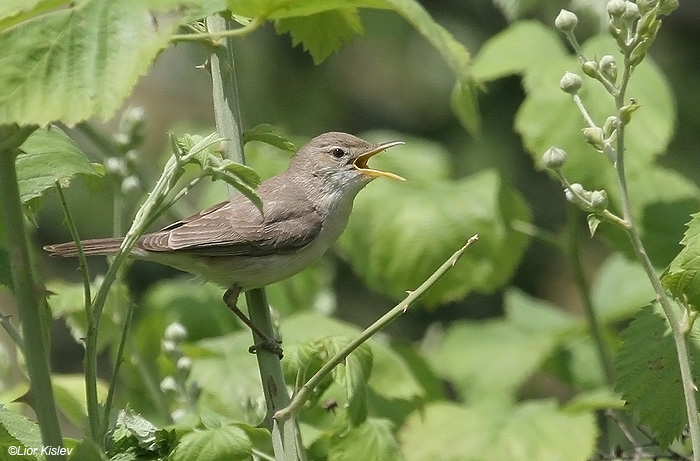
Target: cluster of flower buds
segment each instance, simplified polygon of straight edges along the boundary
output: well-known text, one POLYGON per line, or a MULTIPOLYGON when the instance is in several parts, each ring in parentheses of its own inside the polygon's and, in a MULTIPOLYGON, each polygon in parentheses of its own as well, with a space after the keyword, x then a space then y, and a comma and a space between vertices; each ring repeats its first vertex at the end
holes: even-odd
MULTIPOLYGON (((161 381, 160 386, 161 390, 180 404, 187 404, 191 407, 194 402, 198 399, 201 393, 201 389, 198 384, 194 381, 187 383, 192 367, 192 360, 183 353, 182 344, 187 338, 187 330, 183 325, 177 322, 174 322, 166 327, 161 345, 161 349, 166 358, 173 364, 175 369, 173 374, 167 376, 161 381)), ((180 421, 188 412, 180 406, 173 411, 172 416, 174 421, 180 421)))
POLYGON ((120 120, 117 132, 113 138, 115 149, 115 155, 108 157, 104 163, 106 173, 114 182, 125 196, 141 190, 141 184, 135 172, 137 168, 140 156, 137 147, 142 143, 144 138, 143 133, 145 117, 144 109, 138 107, 132 107, 125 110, 120 120))

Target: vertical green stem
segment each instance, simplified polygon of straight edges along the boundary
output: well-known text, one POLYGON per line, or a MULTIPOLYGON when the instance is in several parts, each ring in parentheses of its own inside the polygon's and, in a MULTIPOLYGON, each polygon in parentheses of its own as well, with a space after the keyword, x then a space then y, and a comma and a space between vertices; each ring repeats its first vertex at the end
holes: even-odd
MULTIPOLYGON (((229 140, 224 147, 225 154, 232 160, 244 163, 243 143, 239 101, 236 84, 234 60, 232 48, 232 38, 226 38, 226 44, 216 44, 210 56, 213 90, 213 99, 216 123, 218 133, 229 140)), ((263 349, 258 349, 257 357, 267 408, 265 424, 268 429, 282 432, 291 426, 273 426, 271 417, 275 412, 287 406, 289 401, 279 356, 263 349)), ((264 289, 257 289, 246 292, 246 297, 250 320, 264 333, 270 337, 274 337, 274 328, 264 289)), ((293 448, 282 442, 281 446, 275 443, 275 454, 277 459, 290 459, 303 458, 301 445, 295 443, 297 453, 292 453, 293 448)), ((210 33, 223 32, 233 25, 218 15, 207 17, 207 28, 210 33)), ((287 441, 297 438, 285 437, 284 433, 272 434, 276 440, 287 441)), ((262 340, 254 335, 255 342, 262 340)))
POLYGON ((617 157, 615 166, 620 192, 623 217, 627 224, 626 230, 634 250, 644 269, 657 295, 658 300, 670 324, 677 353, 687 414, 694 461, 700 461, 700 421, 698 415, 698 408, 695 396, 696 389, 693 380, 685 333, 682 327, 682 322, 670 300, 647 254, 634 221, 626 177, 625 164, 625 125, 621 120, 621 109, 624 104, 626 90, 632 68, 629 59, 629 53, 625 53, 623 69, 619 92, 614 96, 617 110, 617 157))
MULTIPOLYGON (((63 445, 61 432, 57 416, 54 396, 51 384, 49 361, 47 354, 48 331, 42 323, 38 290, 34 280, 30 260, 29 247, 18 187, 15 160, 17 153, 16 146, 8 146, 3 143, 3 149, 0 149, 0 195, 3 201, 2 217, 8 229, 7 237, 14 291, 17 302, 22 328, 27 369, 31 383, 31 390, 33 398, 33 407, 36 413, 44 445, 59 447, 63 445)), ((46 458, 58 460, 63 460, 65 456, 53 455, 46 458)))

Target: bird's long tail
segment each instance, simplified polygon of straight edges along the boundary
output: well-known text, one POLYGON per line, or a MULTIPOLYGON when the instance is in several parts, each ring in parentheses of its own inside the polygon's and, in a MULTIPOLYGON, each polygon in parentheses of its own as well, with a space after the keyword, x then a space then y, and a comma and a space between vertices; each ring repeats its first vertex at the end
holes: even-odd
MULTIPOLYGON (((84 255, 106 255, 116 253, 122 242, 123 238, 102 238, 100 239, 90 239, 81 241, 83 249, 84 255)), ((49 252, 51 256, 74 257, 78 254, 75 242, 68 242, 64 243, 47 245, 42 248, 49 252)))

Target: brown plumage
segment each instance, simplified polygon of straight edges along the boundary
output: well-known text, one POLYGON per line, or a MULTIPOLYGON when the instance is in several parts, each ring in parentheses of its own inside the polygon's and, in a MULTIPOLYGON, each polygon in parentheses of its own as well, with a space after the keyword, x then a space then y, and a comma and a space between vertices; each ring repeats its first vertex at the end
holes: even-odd
MULTIPOLYGON (((261 287, 288 277, 300 271, 318 259, 339 236, 346 226, 354 197, 367 184, 377 176, 400 178, 390 173, 369 169, 366 161, 373 155, 400 143, 396 142, 375 145, 349 134, 332 132, 320 135, 312 140, 295 155, 286 171, 263 182, 258 190, 263 206, 263 213, 246 197, 239 195, 155 232, 142 236, 132 251, 132 257, 163 263, 198 275, 227 287, 237 286, 242 290, 261 287)), ((104 255, 114 253, 121 246, 122 238, 107 238, 81 241, 85 255, 104 255)), ((44 246, 53 256, 73 257, 77 255, 76 245, 72 242, 44 246)))

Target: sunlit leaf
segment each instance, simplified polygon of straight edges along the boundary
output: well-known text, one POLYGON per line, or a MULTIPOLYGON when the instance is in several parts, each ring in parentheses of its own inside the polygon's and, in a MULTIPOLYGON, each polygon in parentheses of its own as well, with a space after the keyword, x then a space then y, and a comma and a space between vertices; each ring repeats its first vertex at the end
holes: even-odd
POLYGON ((700 309, 700 213, 692 214, 692 220, 688 223, 686 232, 681 242, 683 247, 662 276, 662 281, 667 289, 669 289, 674 296, 681 299, 686 303, 693 306, 696 310, 700 309))

